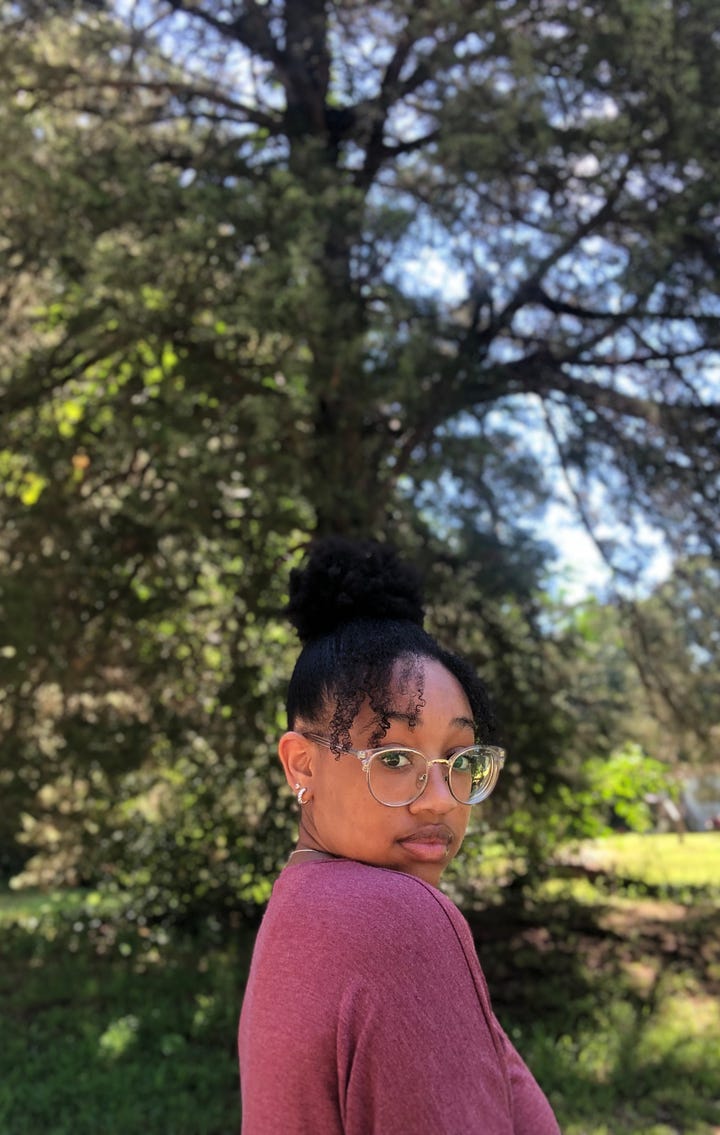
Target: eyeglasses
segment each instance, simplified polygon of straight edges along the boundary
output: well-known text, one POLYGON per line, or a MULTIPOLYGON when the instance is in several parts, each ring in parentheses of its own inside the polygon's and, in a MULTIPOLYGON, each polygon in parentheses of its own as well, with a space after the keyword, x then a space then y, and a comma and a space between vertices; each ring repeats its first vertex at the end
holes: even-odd
POLYGON ((360 760, 366 775, 370 794, 382 805, 397 807, 412 803, 422 795, 429 780, 430 766, 434 764, 447 764, 446 782, 452 797, 461 804, 475 804, 487 798, 493 790, 505 761, 505 750, 494 746, 474 745, 461 749, 448 758, 429 759, 419 751, 404 746, 384 746, 374 749, 358 750, 336 746, 326 738, 311 732, 303 732, 303 736, 336 752, 352 755, 360 760))

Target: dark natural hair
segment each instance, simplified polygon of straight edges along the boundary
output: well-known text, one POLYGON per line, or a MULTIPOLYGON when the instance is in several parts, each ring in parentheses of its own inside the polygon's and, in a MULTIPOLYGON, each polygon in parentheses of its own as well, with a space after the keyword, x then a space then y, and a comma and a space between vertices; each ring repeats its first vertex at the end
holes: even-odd
POLYGON ((314 724, 332 710, 327 726, 330 740, 338 749, 351 744, 349 731, 363 702, 367 698, 379 724, 368 745, 378 744, 389 728, 390 693, 393 677, 397 678, 396 688, 409 699, 407 711, 412 725, 424 704, 422 659, 436 659, 457 679, 469 700, 478 741, 489 742, 495 740, 495 724, 485 687, 469 664, 437 643, 423 628, 424 614, 420 577, 412 565, 402 562, 390 546, 369 541, 354 541, 330 536, 312 545, 305 566, 291 572, 287 613, 303 644, 287 692, 288 727, 292 729, 298 719, 314 724))

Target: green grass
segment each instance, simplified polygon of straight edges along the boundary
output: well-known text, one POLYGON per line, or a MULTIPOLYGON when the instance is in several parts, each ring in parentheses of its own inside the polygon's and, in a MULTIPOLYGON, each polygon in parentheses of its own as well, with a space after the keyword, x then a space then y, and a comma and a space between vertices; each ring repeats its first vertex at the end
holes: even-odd
POLYGON ((29 891, 4 891, 0 893, 0 926, 20 923, 27 926, 32 919, 39 920, 58 914, 70 914, 74 909, 83 910, 87 901, 86 892, 69 890, 61 892, 29 891))
POLYGON ((600 866, 652 886, 688 886, 692 887, 711 886, 720 887, 720 832, 704 833, 644 835, 631 833, 613 836, 584 845, 584 855, 588 861, 594 860, 600 866))
MULTIPOLYGON (((671 882, 683 901, 584 888, 586 901, 578 901, 578 890, 544 888, 524 910, 499 907, 473 914, 473 928, 498 1015, 547 1092, 566 1135, 716 1135, 720 1129, 720 1085, 716 1055, 720 1048, 720 928, 716 904, 697 888, 717 885, 720 839, 713 834, 696 837, 616 837, 603 842, 602 853, 613 856, 623 877, 671 882)), ((239 1115, 235 1037, 243 984, 252 945, 252 933, 237 929, 230 942, 200 945, 141 926, 115 923, 99 903, 78 892, 51 896, 0 893, 0 1002, 3 1008, 0 1048, 0 1135, 237 1135, 239 1115)))
MULTIPOLYGON (((710 910, 690 912, 639 902, 631 912, 627 903, 606 909, 597 923, 578 930, 559 926, 540 952, 515 951, 515 962, 526 965, 536 984, 526 981, 536 1019, 516 1005, 497 1005, 499 1014, 554 1105, 564 1135, 713 1135, 720 1125, 720 1087, 717 1058, 720 1047, 720 955, 717 914, 710 910), (604 927, 614 935, 599 939, 595 930, 604 927)), ((497 991, 499 976, 491 959, 484 959, 491 990, 497 991)))
POLYGON ((535 917, 528 915, 528 924, 503 931, 497 941, 488 935, 489 952, 483 949, 483 930, 479 929, 480 951, 498 1013, 553 1102, 565 1135, 720 1135, 720 1080, 717 1057, 720 1048, 720 921, 717 898, 720 885, 720 832, 682 835, 620 835, 586 843, 569 858, 610 873, 596 886, 590 877, 550 879, 537 889, 535 917), (504 997, 504 986, 515 979, 519 968, 523 973, 523 993, 532 1009, 523 1009, 517 996, 504 997))
POLYGON ((127 1135, 128 1131, 156 1135, 230 1135, 238 1130, 239 1109, 235 1039, 237 1017, 252 938, 246 931, 232 947, 199 949, 187 943, 151 939, 129 928, 116 937, 110 924, 90 927, 79 917, 69 925, 39 914, 34 896, 6 896, 0 902, 5 927, 0 929, 0 1001, 3 1007, 0 1052, 0 1135, 127 1135), (19 918, 10 923, 9 906, 19 918))

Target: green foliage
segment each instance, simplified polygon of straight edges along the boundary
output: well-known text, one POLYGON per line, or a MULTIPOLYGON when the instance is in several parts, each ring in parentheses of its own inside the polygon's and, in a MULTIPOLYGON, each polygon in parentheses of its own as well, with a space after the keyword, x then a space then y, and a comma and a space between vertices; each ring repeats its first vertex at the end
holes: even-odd
POLYGON ((595 756, 584 765, 589 791, 599 812, 604 810, 607 823, 612 819, 632 831, 649 831, 653 823, 652 798, 676 796, 675 786, 666 766, 643 752, 639 745, 629 742, 603 759, 595 756))
POLYGON ((649 831, 657 820, 653 805, 661 798, 674 799, 677 795, 677 785, 667 765, 647 755, 637 743, 627 742, 605 755, 588 757, 567 770, 563 781, 556 778, 549 784, 540 778, 531 783, 527 804, 519 801, 508 816, 505 827, 508 851, 519 857, 516 874, 526 888, 551 875, 555 858, 569 842, 602 836, 617 828, 641 832, 649 831))
POLYGON ((538 1026, 518 1041, 526 1046, 534 1073, 550 1094, 566 1135, 669 1135, 679 1129, 691 1135, 711 1135, 718 1113, 713 1097, 714 1072, 708 1059, 712 1046, 717 1043, 720 1022, 710 1000, 702 996, 689 978, 660 983, 651 1009, 627 990, 609 992, 595 1019, 555 1039, 538 1026))
POLYGON ((1 986, 4 1009, 4 1037, 0 1062, 0 1130, 27 1135, 42 1129, 50 1135, 85 1135, 100 1130, 110 1135, 137 1128, 180 1135, 224 1135, 237 1127, 239 1117, 237 1067, 232 1045, 251 942, 248 938, 233 950, 209 944, 192 952, 184 945, 143 938, 143 927, 129 927, 115 942, 110 928, 98 916, 86 922, 77 910, 72 927, 56 914, 53 921, 34 919, 0 932, 1 986))
MULTIPOLYGON (((225 946, 212 931, 193 941, 151 926, 140 915, 128 923, 96 895, 23 893, 0 895, 0 992, 3 1002, 3 1044, 0 1048, 0 1129, 18 1135, 83 1135, 101 1130, 109 1135, 141 1129, 151 1135, 225 1135, 238 1127, 239 1111, 235 1033, 254 932, 236 927, 225 946)), ((587 904, 539 898, 521 913, 502 907, 471 913, 472 925, 499 1019, 549 1095, 563 1131, 575 1135, 666 1135, 671 1130, 710 1135, 718 1120, 715 1053, 720 1039, 720 1020, 715 992, 719 965, 716 905, 609 900, 606 893, 593 892, 587 904)), ((619 874, 633 874, 635 853, 627 839, 649 840, 655 862, 673 867, 677 883, 692 881, 693 874, 677 874, 679 839, 668 836, 609 839, 619 874)), ((720 849, 720 835, 698 835, 692 843, 704 842, 711 860, 720 849)), ((699 853, 697 845, 686 861, 694 872, 699 853)))
POLYGON ((670 738, 681 760, 691 765, 705 761, 712 763, 715 758, 720 720, 720 694, 718 690, 716 662, 720 643, 715 612, 720 581, 716 563, 706 557, 694 556, 678 562, 670 576, 639 605, 638 616, 631 628, 631 642, 634 654, 640 661, 640 671, 661 730, 670 738))
MULTIPOLYGON (((219 18, 215 4, 14 4, 0 15, 0 139, 12 158, 2 184, 0 539, 0 862, 14 871, 28 852, 27 880, 106 883, 156 917, 191 919, 260 902, 289 841, 293 821, 273 755, 294 646, 281 620, 287 576, 312 533, 332 530, 391 538, 427 570, 432 625, 479 664, 496 694, 511 757, 494 812, 509 848, 538 865, 570 831, 586 753, 608 753, 636 730, 621 727, 623 697, 635 692, 624 653, 599 632, 563 626, 541 590, 552 554, 542 520, 548 501, 568 487, 590 528, 596 512, 622 526, 623 538, 602 544, 607 558, 628 577, 643 563, 642 519, 661 525, 677 554, 712 557, 716 549, 717 403, 712 384, 718 349, 717 261, 712 223, 720 172, 712 146, 720 68, 707 0, 695 0, 680 13, 648 0, 540 11, 536 5, 313 5, 275 0, 219 18)), ((683 680, 681 701, 710 740, 718 721, 711 680, 717 644, 695 619, 693 683, 683 680)), ((676 641, 688 592, 680 588, 670 617, 647 607, 655 662, 676 641)), ((665 663, 653 688, 668 704, 665 663)), ((712 573, 692 594, 711 595, 712 573)))

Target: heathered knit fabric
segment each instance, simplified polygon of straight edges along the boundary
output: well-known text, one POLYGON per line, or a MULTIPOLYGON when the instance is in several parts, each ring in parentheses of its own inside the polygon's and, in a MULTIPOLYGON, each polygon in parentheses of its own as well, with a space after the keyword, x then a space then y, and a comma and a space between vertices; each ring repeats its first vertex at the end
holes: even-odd
POLYGON ((314 861, 286 867, 277 881, 258 935, 240 1019, 239 1040, 243 1135, 560 1135, 547 1099, 496 1020, 468 925, 458 909, 439 891, 416 877, 347 860, 314 861))

